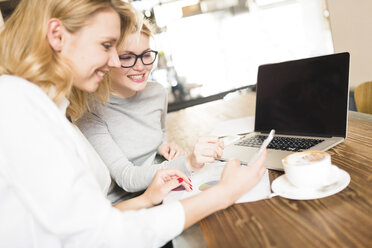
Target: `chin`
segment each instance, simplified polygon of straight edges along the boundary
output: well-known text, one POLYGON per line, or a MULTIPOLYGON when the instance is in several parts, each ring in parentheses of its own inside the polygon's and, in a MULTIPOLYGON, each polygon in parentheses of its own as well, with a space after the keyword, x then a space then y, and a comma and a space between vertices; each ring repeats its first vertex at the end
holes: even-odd
POLYGON ((98 89, 99 83, 95 82, 90 82, 84 85, 81 86, 83 87, 75 87, 82 91, 89 93, 93 93, 94 92, 98 89))
POLYGON ((146 86, 147 85, 147 81, 145 81, 140 83, 136 83, 133 85, 133 89, 134 88, 137 90, 143 90, 146 86))

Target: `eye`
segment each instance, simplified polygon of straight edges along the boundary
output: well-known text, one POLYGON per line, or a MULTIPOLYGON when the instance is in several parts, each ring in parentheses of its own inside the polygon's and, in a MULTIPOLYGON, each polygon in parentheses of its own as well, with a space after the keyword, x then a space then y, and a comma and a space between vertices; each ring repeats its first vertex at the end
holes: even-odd
POLYGON ((147 53, 143 54, 143 57, 146 58, 151 58, 152 56, 150 52, 145 52, 147 53))
POLYGON ((121 60, 129 60, 133 59, 133 55, 129 54, 123 54, 125 55, 120 55, 119 58, 121 60))
POLYGON ((109 50, 112 46, 112 44, 110 43, 103 43, 102 46, 107 50, 109 50))

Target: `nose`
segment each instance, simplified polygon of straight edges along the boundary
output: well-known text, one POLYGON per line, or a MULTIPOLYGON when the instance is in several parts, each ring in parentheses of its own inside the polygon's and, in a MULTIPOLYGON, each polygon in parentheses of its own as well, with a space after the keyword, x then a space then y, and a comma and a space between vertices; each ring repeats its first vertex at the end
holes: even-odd
POLYGON ((144 69, 145 65, 143 63, 141 58, 139 57, 136 62, 134 66, 133 67, 134 70, 140 71, 144 69))
POLYGON ((108 62, 108 66, 110 67, 114 67, 118 68, 121 67, 121 62, 120 64, 119 56, 116 49, 112 49, 112 53, 111 51, 110 56, 108 62))

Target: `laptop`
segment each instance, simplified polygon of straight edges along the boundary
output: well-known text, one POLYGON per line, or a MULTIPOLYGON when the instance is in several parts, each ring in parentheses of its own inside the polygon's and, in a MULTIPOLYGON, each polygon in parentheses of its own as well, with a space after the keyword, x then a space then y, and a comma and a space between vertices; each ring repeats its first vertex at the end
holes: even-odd
POLYGON ((350 56, 348 52, 341 53, 263 65, 259 66, 256 89, 256 106, 254 132, 247 135, 230 145, 226 146, 222 158, 226 160, 237 158, 244 162, 248 162, 257 151, 271 129, 275 129, 275 136, 268 146, 268 156, 265 164, 268 169, 283 170, 281 159, 292 153, 305 150, 314 150, 325 151, 345 140, 347 133, 348 99, 349 95, 349 68, 350 56))

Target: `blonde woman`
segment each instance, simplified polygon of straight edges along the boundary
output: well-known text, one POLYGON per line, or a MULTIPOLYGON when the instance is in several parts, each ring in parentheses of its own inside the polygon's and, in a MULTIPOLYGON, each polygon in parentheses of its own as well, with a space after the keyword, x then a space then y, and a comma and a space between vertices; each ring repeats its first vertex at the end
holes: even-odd
POLYGON ((119 187, 110 188, 109 199, 115 203, 123 199, 132 197, 137 194, 131 194, 127 192, 138 192, 147 188, 156 172, 160 169, 169 168, 178 168, 189 176, 192 171, 198 171, 206 162, 214 162, 214 158, 220 158, 223 150, 223 143, 216 137, 201 137, 196 144, 193 152, 188 156, 174 143, 167 143, 165 123, 167 111, 167 93, 163 86, 156 82, 147 82, 158 52, 150 48, 151 31, 148 24, 139 22, 128 35, 123 43, 118 46, 121 68, 111 68, 109 75, 110 79, 111 93, 107 104, 92 108, 77 123, 79 127, 86 136, 108 167, 112 177, 119 187), (155 157, 158 153, 167 160, 156 164, 155 157))
POLYGON ((162 170, 158 172, 148 190, 141 196, 119 204, 114 209, 103 193, 105 182, 97 180, 97 170, 105 171, 99 164, 93 169, 90 158, 93 152, 65 116, 65 111, 68 104, 66 97, 76 100, 71 106, 75 115, 84 108, 84 97, 80 94, 71 95, 71 86, 85 92, 94 92, 108 69, 120 66, 116 46, 127 27, 132 25, 131 17, 132 13, 128 5, 118 0, 22 0, 12 15, 7 21, 0 34, 0 126, 0 244, 4 247, 154 247, 162 245, 202 218, 215 211, 231 205, 238 197, 257 183, 264 173, 264 156, 250 167, 241 167, 238 161, 229 162, 218 185, 196 196, 173 204, 151 207, 160 203, 167 192, 182 183, 187 189, 187 177, 179 170, 162 170))

